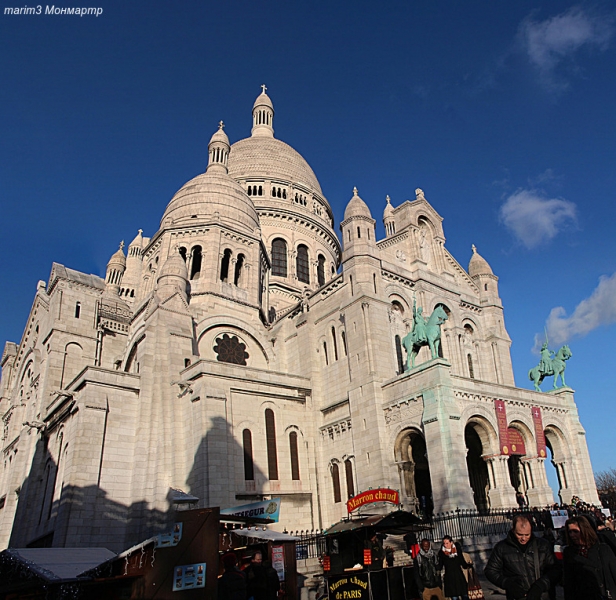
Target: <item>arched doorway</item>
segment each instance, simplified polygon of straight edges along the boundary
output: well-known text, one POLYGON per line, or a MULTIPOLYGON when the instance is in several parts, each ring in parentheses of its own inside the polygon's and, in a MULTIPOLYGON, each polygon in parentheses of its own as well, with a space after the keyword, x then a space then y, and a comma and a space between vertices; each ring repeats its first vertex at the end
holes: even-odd
POLYGON ((484 513, 489 510, 489 502, 488 498, 489 482, 488 468, 483 458, 483 444, 481 439, 473 424, 468 424, 465 429, 465 442, 467 450, 467 454, 466 459, 470 485, 473 491, 473 496, 475 504, 479 512, 484 513))
POLYGON ((410 505, 415 511, 430 515, 433 509, 432 492, 426 444, 423 435, 415 429, 407 429, 400 433, 395 448, 395 456, 399 471, 401 487, 405 500, 405 504, 410 505))
POLYGON ((521 494, 524 498, 527 505, 528 499, 527 492, 532 483, 528 481, 527 476, 522 459, 527 455, 524 431, 518 424, 508 427, 507 434, 510 452, 508 463, 510 482, 516 493, 516 499, 521 494))
POLYGON ((551 474, 546 467, 549 483, 559 498, 561 503, 567 504, 570 502, 572 494, 570 490, 569 474, 567 468, 567 462, 564 450, 566 446, 563 433, 554 426, 547 426, 544 432, 546 444, 548 448, 550 456, 550 462, 553 467, 553 471, 551 474))

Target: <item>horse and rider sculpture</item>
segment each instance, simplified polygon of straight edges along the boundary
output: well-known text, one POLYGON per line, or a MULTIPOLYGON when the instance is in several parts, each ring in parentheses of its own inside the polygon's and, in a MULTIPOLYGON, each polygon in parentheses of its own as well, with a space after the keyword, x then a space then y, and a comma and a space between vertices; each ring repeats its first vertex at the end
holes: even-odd
MULTIPOLYGON (((402 344, 407 353, 405 372, 415 368, 415 360, 422 346, 429 346, 432 360, 438 358, 441 345, 441 325, 449 318, 442 305, 437 305, 428 319, 424 318, 422 307, 417 307, 414 299, 413 306, 413 328, 402 340, 402 344)), ((554 376, 553 390, 560 387, 566 387, 565 376, 566 361, 571 358, 572 353, 568 345, 563 345, 556 353, 549 350, 547 340, 541 348, 541 359, 539 365, 528 371, 529 378, 533 383, 536 391, 541 392, 540 386, 545 377, 554 376), (562 386, 556 385, 560 376, 562 386)))
POLYGON ((556 353, 549 351, 547 341, 542 345, 541 352, 541 357, 539 365, 529 370, 528 377, 533 383, 536 391, 541 391, 540 386, 545 377, 554 376, 553 389, 559 389, 559 387, 566 387, 565 376, 566 361, 573 355, 568 345, 563 345, 556 353), (562 386, 557 386, 557 380, 560 375, 562 386))
POLYGON ((423 315, 423 308, 416 308, 416 303, 414 300, 413 307, 413 329, 402 340, 402 344, 407 352, 406 371, 415 367, 415 359, 422 346, 429 346, 432 359, 438 358, 441 344, 441 326, 449 317, 442 306, 438 305, 427 320, 423 315))

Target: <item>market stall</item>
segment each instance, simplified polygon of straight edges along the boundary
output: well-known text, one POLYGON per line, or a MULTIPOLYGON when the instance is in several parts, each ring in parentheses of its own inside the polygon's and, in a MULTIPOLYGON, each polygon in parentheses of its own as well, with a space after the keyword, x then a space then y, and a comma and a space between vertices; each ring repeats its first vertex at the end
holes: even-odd
POLYGON ((404 535, 429 529, 429 526, 413 514, 399 509, 384 514, 367 514, 352 516, 353 508, 386 501, 397 505, 397 491, 380 489, 370 491, 358 502, 358 496, 348 501, 349 517, 334 525, 325 531, 327 552, 322 560, 329 600, 342 600, 348 598, 355 598, 361 600, 410 600, 419 597, 415 586, 411 564, 400 566, 386 567, 383 541, 389 535, 404 535), (392 500, 383 500, 384 495, 392 500))

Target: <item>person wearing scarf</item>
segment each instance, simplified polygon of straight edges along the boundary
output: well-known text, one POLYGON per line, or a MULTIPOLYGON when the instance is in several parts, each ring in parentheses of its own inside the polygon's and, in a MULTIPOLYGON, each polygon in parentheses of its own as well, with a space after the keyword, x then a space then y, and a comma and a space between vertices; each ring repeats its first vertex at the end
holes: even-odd
POLYGON ((444 600, 440 573, 442 566, 440 563, 439 556, 432 550, 430 541, 425 538, 420 541, 420 551, 413 561, 414 567, 413 571, 416 583, 423 600, 431 600, 435 597, 439 600, 444 600))
POLYGON ((565 529, 567 544, 563 554, 563 584, 565 595, 565 600, 597 600, 616 599, 616 558, 610 547, 605 544, 600 543, 596 534, 588 519, 583 516, 579 516, 568 519, 565 524, 565 529))
POLYGON ((469 600, 468 595, 468 584, 463 569, 469 568, 470 566, 463 557, 462 550, 460 546, 454 543, 450 535, 443 538, 442 548, 439 552, 440 562, 444 569, 444 575, 443 579, 445 596, 454 600, 469 600))

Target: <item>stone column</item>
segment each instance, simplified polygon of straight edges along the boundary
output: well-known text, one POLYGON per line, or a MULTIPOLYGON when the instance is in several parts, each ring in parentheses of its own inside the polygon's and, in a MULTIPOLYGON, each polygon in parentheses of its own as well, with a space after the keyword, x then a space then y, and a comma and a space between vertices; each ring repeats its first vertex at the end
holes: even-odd
POLYGON ((560 496, 561 503, 569 504, 574 493, 570 488, 570 485, 568 479, 568 474, 567 461, 563 460, 555 464, 556 469, 560 486, 559 496, 560 496))
POLYGON ((508 466, 508 457, 503 455, 498 455, 484 457, 488 468, 490 487, 488 494, 491 508, 509 508, 517 506, 515 495, 515 491, 511 485, 510 480, 508 466))
POLYGON ((534 457, 532 458, 524 459, 522 463, 527 474, 527 481, 528 485, 527 494, 528 502, 531 507, 535 506, 540 507, 553 503, 553 493, 548 483, 544 464, 545 458, 534 457))

